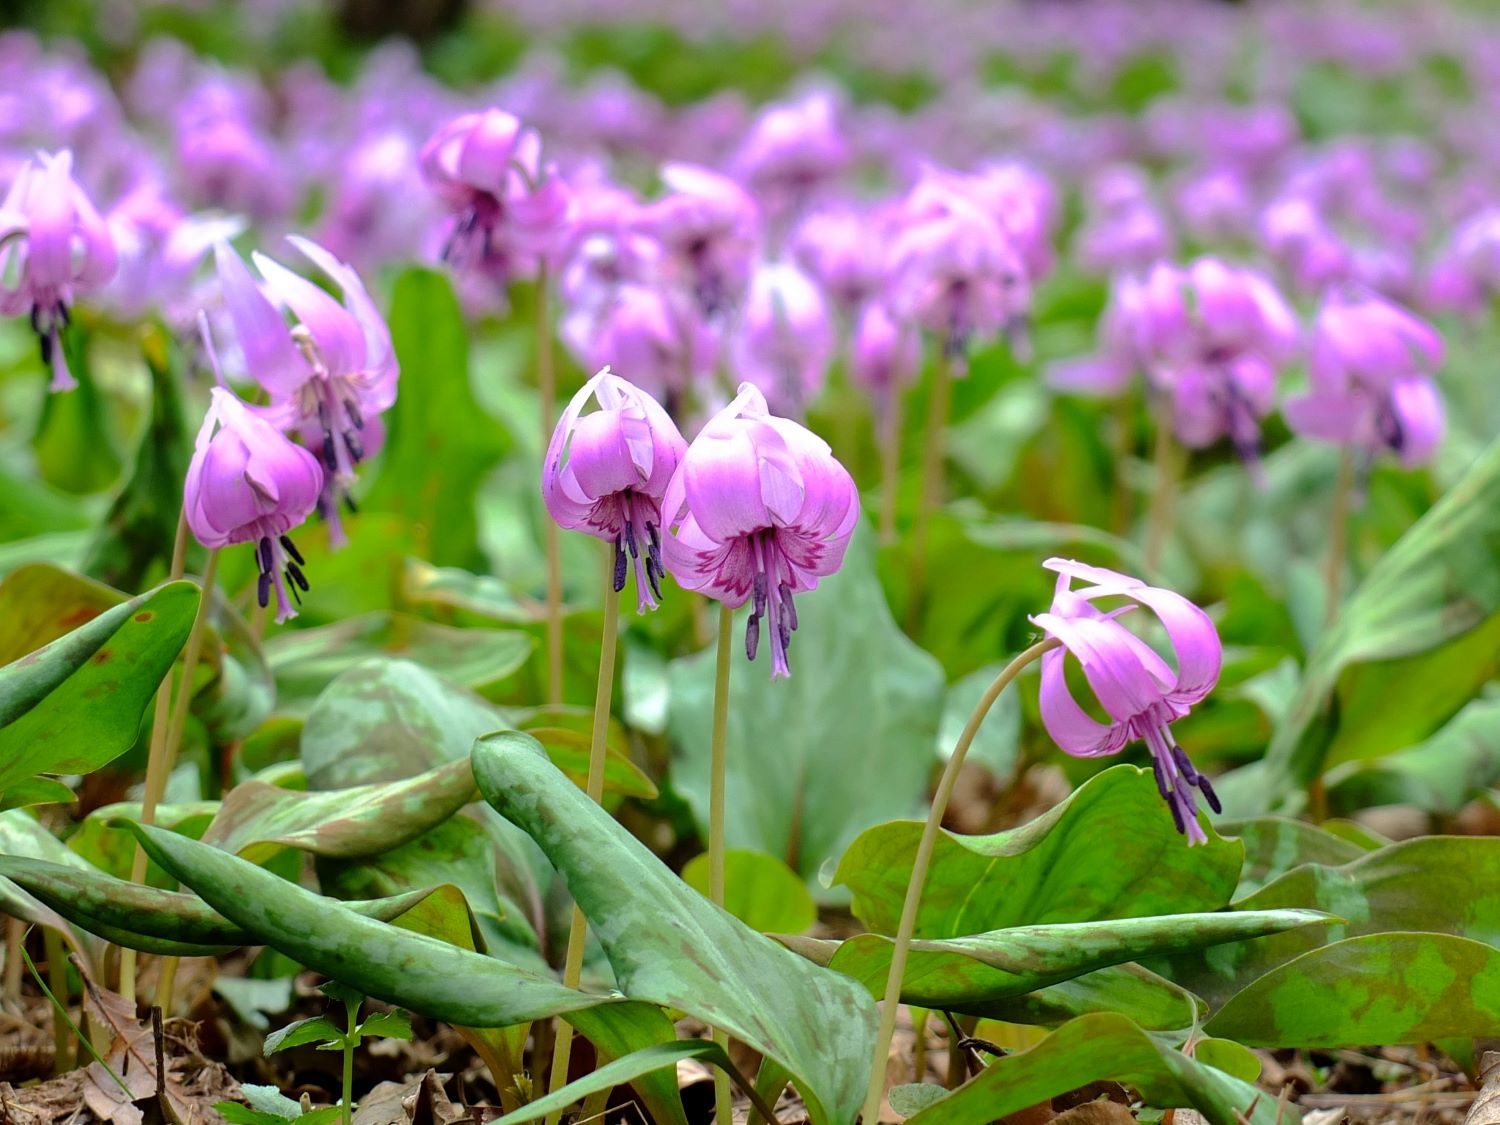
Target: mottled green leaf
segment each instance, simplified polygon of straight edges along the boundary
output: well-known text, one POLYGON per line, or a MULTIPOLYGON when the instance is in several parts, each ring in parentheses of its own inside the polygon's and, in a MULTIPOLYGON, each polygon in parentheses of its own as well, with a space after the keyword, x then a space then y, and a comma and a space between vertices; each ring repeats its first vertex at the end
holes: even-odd
POLYGON ((1192 1046, 1193 1057, 1200 1062, 1225 1072, 1247 1083, 1255 1083, 1263 1072, 1261 1058, 1248 1048, 1232 1040, 1209 1038, 1197 1040, 1192 1046))
MULTIPOLYGON (((747 664, 736 651, 729 705, 727 842, 729 846, 777 855, 807 880, 815 878, 824 862, 838 855, 859 831, 888 817, 909 815, 927 783, 943 694, 943 675, 935 660, 908 641, 893 621, 873 571, 869 528, 860 528, 842 570, 796 600, 800 623, 790 653, 792 679, 771 682, 768 658, 747 664)), ((673 783, 691 805, 700 824, 706 824, 715 653, 710 649, 671 664, 669 732, 680 756, 673 769, 673 783)))
POLYGON ((142 717, 186 638, 198 601, 198 589, 189 582, 174 582, 113 607, 46 646, 0 668, 0 790, 40 773, 87 773, 110 761, 134 744, 142 717))
POLYGON ((1204 1027, 1208 1035, 1235 1040, 1247 1046, 1325 1048, 1418 1043, 1446 1037, 1478 1037, 1492 1035, 1500 1025, 1500 950, 1479 941, 1438 933, 1382 933, 1350 938, 1311 951, 1268 972, 1235 996, 1204 1027))
POLYGON ((530 655, 534 642, 521 630, 461 629, 435 624, 403 614, 375 612, 313 629, 287 631, 276 636, 267 644, 267 656, 276 679, 278 708, 286 714, 306 715, 323 689, 340 675, 373 656, 401 657, 430 668, 441 670, 446 677, 471 689, 482 689, 505 679, 521 668, 530 655))
POLYGON ((478 795, 467 762, 452 762, 404 780, 316 792, 288 790, 257 781, 244 782, 226 795, 202 840, 258 862, 283 845, 330 858, 355 859, 378 854, 409 842, 454 814, 478 795))
MULTIPOLYGON (((1175 829, 1148 771, 1122 764, 1094 776, 1050 812, 1016 829, 978 838, 939 834, 917 921, 917 937, 941 939, 1025 925, 1093 921, 1164 914, 1213 911, 1227 905, 1236 884, 1243 855, 1241 843, 1216 837, 1210 825, 1208 845, 1189 848, 1175 829)), ((867 830, 847 849, 833 879, 854 891, 854 913, 872 930, 894 934, 922 829, 919 822, 892 822, 867 830)))
MULTIPOLYGON (((1311 911, 1284 910, 1251 912, 1235 911, 1014 928, 944 940, 921 940, 913 943, 902 985, 902 1002, 939 1010, 963 1010, 988 1014, 987 1003, 1030 993, 1095 970, 1154 954, 1216 946, 1328 921, 1325 916, 1311 911)), ((893 947, 892 938, 866 933, 841 943, 827 965, 860 981, 876 996, 883 994, 893 947)))
POLYGON ((1243 897, 1290 870, 1307 863, 1339 864, 1355 860, 1366 853, 1366 849, 1306 822, 1289 818, 1268 816, 1238 820, 1221 820, 1216 824, 1221 836, 1239 838, 1245 847, 1245 859, 1235 896, 1243 897))
POLYGON ((1218 1005, 1272 969, 1327 942, 1388 931, 1427 931, 1450 934, 1500 946, 1500 898, 1475 889, 1500 886, 1500 837, 1420 837, 1379 849, 1341 866, 1309 864, 1294 869, 1235 904, 1237 910, 1317 909, 1341 918, 1327 930, 1290 931, 1196 954, 1184 954, 1152 966, 1218 1005))
MULTIPOLYGON (((796 934, 810 929, 817 920, 817 906, 802 880, 776 857, 762 853, 728 849, 725 855, 725 885, 724 908, 753 929, 765 932, 796 934)), ((681 875, 687 884, 707 898, 710 887, 709 859, 705 852, 684 865, 681 875)))
POLYGON ((0 635, 0 664, 8 664, 64 636, 124 601, 125 595, 102 583, 49 563, 33 563, 14 569, 0 584, 0 620, 6 621, 6 629, 0 635))
POLYGON ((1195 1108, 1212 1125, 1295 1125, 1301 1118, 1293 1107, 1278 1106, 1276 1099, 1250 1085, 1165 1046, 1120 1015, 1101 1014, 1082 1017, 1064 1025, 1030 1050, 997 1059, 953 1094, 908 1119, 914 1125, 981 1125, 1099 1080, 1114 1080, 1134 1087, 1150 1106, 1195 1108))
POLYGON ((492 575, 475 573, 456 567, 438 567, 419 559, 408 559, 404 573, 404 592, 408 601, 414 604, 461 611, 477 617, 514 625, 534 624, 539 617, 535 603, 522 604, 509 584, 492 575))
POLYGON ((812 965, 712 905, 673 875, 650 851, 551 765, 536 741, 515 731, 480 739, 473 753, 475 776, 486 799, 530 834, 566 879, 581 908, 590 919, 626 996, 695 1014, 792 1069, 815 1122, 844 1125, 855 1118, 874 1041, 874 1007, 865 991, 852 981, 812 965))

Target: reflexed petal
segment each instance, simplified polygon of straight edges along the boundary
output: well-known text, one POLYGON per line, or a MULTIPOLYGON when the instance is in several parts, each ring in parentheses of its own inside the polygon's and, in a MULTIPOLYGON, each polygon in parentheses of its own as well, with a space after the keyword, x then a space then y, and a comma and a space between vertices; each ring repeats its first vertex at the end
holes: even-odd
POLYGON ((1431 458, 1441 441, 1445 430, 1445 422, 1443 402, 1431 380, 1418 375, 1395 381, 1391 389, 1391 406, 1401 430, 1402 442, 1399 454, 1403 465, 1409 468, 1419 466, 1431 458))
POLYGON ((1087 714, 1074 698, 1066 681, 1064 650, 1056 649, 1043 654, 1039 698, 1041 717, 1049 735, 1065 753, 1080 757, 1102 756, 1119 752, 1127 742, 1127 731, 1122 724, 1102 724, 1087 714))
POLYGON ((1132 592, 1131 596, 1156 614, 1163 624, 1176 657, 1175 687, 1168 694, 1168 699, 1175 704, 1193 704, 1204 698, 1217 683, 1222 665, 1222 645, 1214 623, 1203 610, 1175 592, 1153 587, 1144 587, 1132 592))
POLYGON ((225 305, 231 317, 251 377, 275 398, 291 397, 310 376, 310 371, 292 343, 286 321, 262 291, 238 254, 226 243, 220 242, 215 247, 216 266, 225 305))
POLYGON ((1301 436, 1315 440, 1344 445, 1351 445, 1363 440, 1370 429, 1369 419, 1370 403, 1361 396, 1316 392, 1289 399, 1282 405, 1282 415, 1291 429, 1301 436))
POLYGON ((252 256, 271 293, 287 305, 310 333, 331 375, 347 375, 362 371, 365 361, 365 340, 363 327, 350 311, 333 299, 325 290, 257 251, 252 256))
POLYGON ((1078 660, 1101 705, 1116 720, 1124 722, 1141 715, 1163 700, 1170 681, 1170 671, 1157 659, 1156 666, 1149 666, 1140 650, 1146 646, 1121 626, 1109 620, 1078 618, 1071 619, 1048 613, 1033 616, 1033 622, 1060 641, 1078 660))

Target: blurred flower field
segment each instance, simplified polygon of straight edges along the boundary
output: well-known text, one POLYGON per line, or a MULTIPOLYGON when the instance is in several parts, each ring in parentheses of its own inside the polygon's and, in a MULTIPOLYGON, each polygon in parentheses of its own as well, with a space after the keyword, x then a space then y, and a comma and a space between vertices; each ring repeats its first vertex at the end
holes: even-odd
POLYGON ((1479 2, 1080 0, 759 3, 15 0, 0 10, 0 1117, 23 1124, 459 1125, 532 1121, 1147 1125, 1491 1121, 1500 1074, 1500 402, 1490 364, 1500 344, 1500 13, 1479 2))

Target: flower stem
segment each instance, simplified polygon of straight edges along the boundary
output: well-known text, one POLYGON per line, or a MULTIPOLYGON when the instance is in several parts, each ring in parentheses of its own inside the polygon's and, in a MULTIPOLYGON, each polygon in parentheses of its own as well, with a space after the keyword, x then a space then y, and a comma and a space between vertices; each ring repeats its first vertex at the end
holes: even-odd
MULTIPOLYGON (((146 826, 154 823, 156 806, 165 787, 166 774, 170 772, 166 759, 166 740, 174 675, 170 667, 162 679, 155 699, 141 820, 146 826)), ((185 570, 188 529, 185 509, 179 514, 167 580, 180 580, 185 570)), ((119 976, 120 994, 134 1003, 136 991, 137 950, 121 947, 119 976)), ((148 859, 140 844, 135 844, 130 882, 138 884, 144 881, 148 859)))
MULTIPOLYGON (((546 605, 546 639, 548 658, 548 702, 556 706, 563 702, 563 652, 562 585, 559 536, 559 529, 555 521, 544 517, 544 541, 547 570, 546 605)), ((541 423, 541 448, 544 457, 550 441, 556 407, 556 386, 549 298, 550 280, 546 263, 539 268, 536 291, 536 351, 541 423)))
MULTIPOLYGON (((52 928, 43 928, 43 940, 48 969, 49 986, 59 1005, 59 1010, 65 1014, 69 999, 67 969, 61 936, 52 928)), ((70 1024, 65 1020, 53 1014, 54 1074, 61 1074, 72 1068, 72 1041, 70 1024)))
POLYGON ((1007 686, 1029 665, 1061 642, 1050 638, 1031 646, 1013 659, 996 677, 974 708, 941 775, 917 850, 893 946, 863 1119, 865 1125, 876 1125, 884 1093, 887 1062, 899 1007, 901 987, 925 880, 943 818, 968 750, 988 712, 1007 686))
POLYGON ((1324 621, 1325 626, 1332 623, 1339 611, 1342 580, 1347 551, 1349 507, 1354 481, 1354 457, 1351 449, 1345 448, 1341 454, 1330 519, 1330 543, 1325 573, 1327 596, 1324 621))
POLYGON ((1133 395, 1122 393, 1115 401, 1112 412, 1111 441, 1111 454, 1114 472, 1113 486, 1110 505, 1109 530, 1116 535, 1124 534, 1129 525, 1131 516, 1131 492, 1128 465, 1132 450, 1131 432, 1133 395))
MULTIPOLYGON (((616 660, 620 593, 615 588, 611 576, 606 574, 602 641, 591 736, 589 766, 586 789, 589 797, 597 804, 602 802, 607 755, 606 748, 616 660)), ((587 918, 575 902, 571 918, 563 981, 568 988, 579 988, 587 933, 587 918)), ((572 1026, 559 1018, 556 1023, 549 1092, 553 1094, 567 1084, 572 1042, 572 1026)), ((562 1109, 547 1116, 547 1125, 556 1125, 561 1120, 562 1109)))
POLYGON ((358 1039, 356 1032, 358 1025, 358 1012, 362 1002, 358 1000, 350 1001, 346 1000, 346 1030, 342 1045, 343 1067, 341 1108, 343 1125, 352 1125, 353 1103, 352 1092, 354 1052, 358 1039))
MULTIPOLYGON (((733 609, 721 604, 719 616, 715 690, 712 722, 709 833, 710 900, 721 907, 725 900, 725 829, 728 708, 732 659, 733 609)), ((714 1075, 716 1122, 725 1125, 732 1120, 730 1078, 722 1069, 716 1069, 714 1075)), ((722 1029, 714 1028, 712 1039, 728 1052, 728 1036, 722 1029)))
POLYGON ((943 503, 943 472, 945 461, 945 438, 951 399, 953 373, 952 362, 946 358, 939 362, 931 391, 924 446, 920 497, 912 532, 912 554, 909 568, 910 582, 907 621, 909 630, 914 629, 922 613, 927 575, 929 525, 932 514, 943 503))
POLYGON ((895 542, 898 485, 899 480, 902 413, 900 392, 892 388, 882 413, 881 442, 881 503, 879 521, 879 540, 883 545, 895 542))
POLYGON ((1144 557, 1144 562, 1148 579, 1158 571, 1164 549, 1172 528, 1174 504, 1181 470, 1181 460, 1169 421, 1162 420, 1157 430, 1153 460, 1154 468, 1154 482, 1148 517, 1144 557))

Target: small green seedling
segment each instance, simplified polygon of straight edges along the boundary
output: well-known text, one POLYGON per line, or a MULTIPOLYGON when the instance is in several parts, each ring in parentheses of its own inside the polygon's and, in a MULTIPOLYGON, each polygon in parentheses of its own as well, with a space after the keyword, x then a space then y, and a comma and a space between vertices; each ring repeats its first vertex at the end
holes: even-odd
POLYGON ((262 1050, 265 1055, 297 1046, 312 1044, 319 1050, 339 1050, 343 1052, 343 1093, 339 1106, 312 1111, 278 1094, 279 1101, 267 1098, 263 1106, 252 1101, 252 1108, 237 1106, 235 1115, 225 1119, 245 1125, 279 1125, 292 1119, 300 1125, 322 1125, 333 1120, 333 1109, 339 1109, 343 1125, 350 1125, 352 1118, 353 1052, 364 1038, 411 1039, 412 1033, 409 1014, 402 1010, 374 1014, 361 1023, 357 1017, 365 998, 362 994, 332 980, 320 985, 320 990, 332 999, 343 1003, 346 1011, 345 1027, 341 1029, 326 1015, 293 1022, 267 1036, 262 1050))

